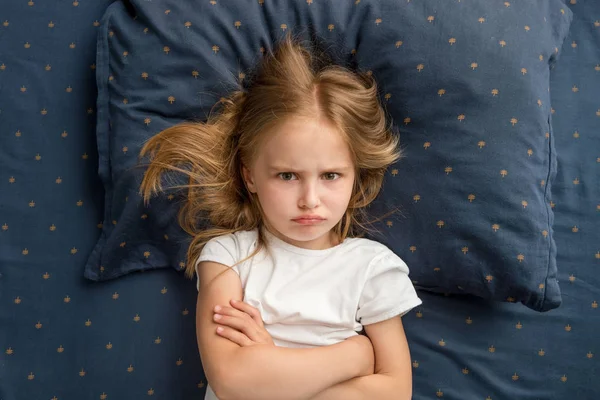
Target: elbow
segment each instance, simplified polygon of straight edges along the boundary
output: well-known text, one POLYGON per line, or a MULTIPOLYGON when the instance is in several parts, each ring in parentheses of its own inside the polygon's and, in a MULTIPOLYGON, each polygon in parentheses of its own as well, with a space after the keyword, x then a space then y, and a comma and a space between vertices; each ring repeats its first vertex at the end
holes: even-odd
POLYGON ((215 372, 209 381, 209 383, 216 396, 220 400, 254 400, 252 393, 252 380, 247 371, 245 373, 238 367, 234 365, 220 368, 215 372))
POLYGON ((244 385, 236 379, 232 377, 232 371, 228 371, 224 372, 217 372, 209 379, 209 383, 211 388, 219 400, 239 400, 243 398, 235 390, 238 389, 244 385))
POLYGON ((213 382, 209 382, 212 389, 214 393, 219 400, 237 400, 242 399, 234 392, 234 388, 230 385, 229 387, 225 382, 220 382, 213 379, 213 382))
POLYGON ((260 346, 251 346, 249 347, 240 347, 228 358, 222 361, 212 372, 210 377, 207 377, 211 387, 219 400, 262 400, 281 399, 281 393, 272 387, 273 383, 269 373, 260 367, 265 357, 256 358, 257 352, 260 354, 264 351, 258 348, 260 346))
POLYGON ((221 378, 222 375, 218 371, 212 370, 209 376, 208 372, 205 368, 205 373, 208 383, 210 390, 212 390, 216 397, 221 400, 225 400, 228 396, 227 389, 225 385, 226 381, 221 378))
POLYGON ((220 400, 226 400, 233 399, 233 398, 224 385, 222 385, 220 381, 215 379, 211 379, 213 380, 209 380, 209 384, 216 397, 220 400))
MULTIPOLYGON (((237 398, 232 396, 227 392, 224 392, 224 391, 213 388, 213 392, 214 392, 216 397, 220 400, 233 400, 237 398)), ((211 387, 212 389, 212 384, 211 387)))

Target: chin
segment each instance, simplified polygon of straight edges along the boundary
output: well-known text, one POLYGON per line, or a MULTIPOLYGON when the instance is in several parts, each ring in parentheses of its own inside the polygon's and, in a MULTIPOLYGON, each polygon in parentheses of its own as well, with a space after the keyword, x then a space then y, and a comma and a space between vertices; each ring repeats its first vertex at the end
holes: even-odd
POLYGON ((315 240, 320 238, 329 233, 332 229, 325 229, 321 226, 301 226, 294 229, 288 230, 284 235, 293 240, 300 242, 307 242, 315 240))

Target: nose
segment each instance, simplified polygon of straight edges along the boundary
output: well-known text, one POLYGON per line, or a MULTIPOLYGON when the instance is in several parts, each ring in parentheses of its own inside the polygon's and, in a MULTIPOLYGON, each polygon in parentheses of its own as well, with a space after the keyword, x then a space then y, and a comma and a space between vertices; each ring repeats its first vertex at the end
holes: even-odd
POLYGON ((318 184, 314 182, 304 181, 301 187, 301 191, 298 204, 300 208, 312 209, 320 205, 320 200, 318 190, 318 184))

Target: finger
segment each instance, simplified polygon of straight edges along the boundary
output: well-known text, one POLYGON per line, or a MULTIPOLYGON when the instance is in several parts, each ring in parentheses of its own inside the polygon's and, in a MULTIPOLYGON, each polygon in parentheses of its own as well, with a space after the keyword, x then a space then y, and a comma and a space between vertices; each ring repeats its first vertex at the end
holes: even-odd
POLYGON ((235 308, 225 306, 221 306, 218 310, 215 307, 215 313, 217 314, 226 315, 234 317, 242 318, 246 317, 247 318, 251 318, 248 314, 243 311, 235 309, 235 308))
POLYGON ((242 318, 237 317, 218 314, 214 314, 214 321, 219 324, 232 328, 242 333, 247 336, 251 340, 256 341, 260 341, 260 329, 256 325, 256 324, 250 317, 246 315, 242 318))
POLYGON ((256 320, 246 313, 246 312, 238 310, 234 308, 228 307, 220 307, 220 311, 219 311, 215 314, 217 314, 234 317, 244 320, 252 321, 255 325, 262 327, 262 324, 257 324, 256 320))
MULTIPOLYGON (((263 322, 260 316, 260 312, 256 309, 246 304, 247 308, 245 306, 243 311, 238 309, 224 306, 220 306, 219 309, 218 314, 226 315, 236 317, 241 319, 245 319, 252 320, 258 328, 264 328, 263 322), (253 311, 249 309, 253 309, 258 316, 259 317, 254 317, 246 312, 245 310, 253 311)), ((217 307, 214 308, 217 310, 217 307)))
POLYGON ((216 322, 230 327, 233 329, 237 330, 245 335, 252 341, 256 343, 262 343, 269 342, 270 336, 264 327, 258 326, 254 320, 244 313, 244 318, 240 318, 224 316, 220 316, 216 322))
POLYGON ((217 335, 218 335, 231 341, 232 342, 244 347, 252 345, 253 343, 246 335, 238 331, 225 326, 218 326, 216 330, 217 335))
POLYGON ((273 341, 270 335, 264 327, 259 327, 253 319, 248 315, 235 309, 234 311, 243 315, 245 317, 240 318, 219 314, 214 314, 214 321, 217 323, 235 330, 245 335, 255 344, 259 343, 266 344, 272 344, 273 341))
POLYGON ((230 302, 232 306, 244 312, 250 316, 260 327, 264 327, 262 317, 258 309, 242 301, 231 300, 230 302))

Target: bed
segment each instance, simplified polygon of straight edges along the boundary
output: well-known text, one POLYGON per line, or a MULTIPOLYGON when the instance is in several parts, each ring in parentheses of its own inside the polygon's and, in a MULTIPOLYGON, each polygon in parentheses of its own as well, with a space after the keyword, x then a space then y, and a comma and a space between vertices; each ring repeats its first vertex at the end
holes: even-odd
POLYGON ((372 72, 381 85, 381 96, 401 136, 406 157, 390 171, 375 212, 400 205, 403 215, 382 221, 380 238, 406 260, 424 304, 403 317, 411 349, 415 399, 545 400, 594 399, 600 392, 600 276, 600 4, 591 0, 550 1, 400 0, 359 0, 333 4, 324 0, 180 1, 108 0, 49 3, 25 0, 0 4, 0 400, 48 399, 203 399, 206 383, 195 340, 195 282, 182 276, 186 238, 176 225, 177 195, 159 197, 145 209, 135 194, 141 171, 136 167, 136 153, 147 137, 183 119, 202 118, 218 97, 242 83, 251 66, 287 29, 323 38, 339 61, 372 72))

